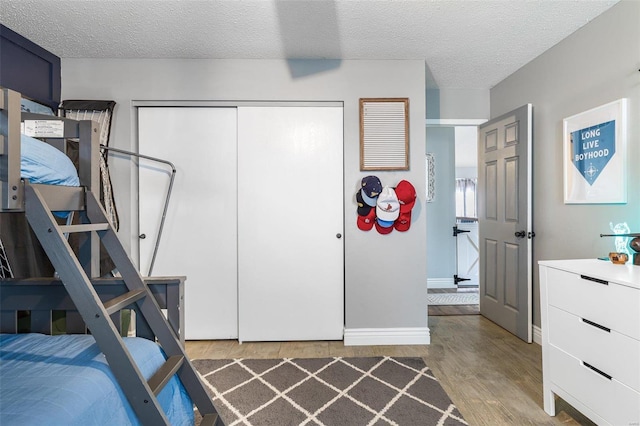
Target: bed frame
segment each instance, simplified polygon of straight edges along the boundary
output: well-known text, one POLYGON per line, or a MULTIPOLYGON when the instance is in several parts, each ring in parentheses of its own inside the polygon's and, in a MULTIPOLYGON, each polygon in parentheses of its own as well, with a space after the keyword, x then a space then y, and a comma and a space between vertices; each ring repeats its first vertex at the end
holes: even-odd
POLYGON ((18 331, 17 311, 31 310, 31 331, 52 333, 52 311, 66 311, 67 332, 91 332, 117 380, 142 424, 169 424, 156 396, 173 375, 178 374, 183 385, 203 417, 202 424, 222 424, 198 374, 184 351, 183 310, 184 277, 142 278, 121 244, 99 201, 100 157, 99 124, 88 120, 80 121, 21 112, 19 92, 0 88, 0 212, 23 212, 60 278, 7 279, 0 281, 0 331, 14 333, 18 331), (65 153, 67 138, 77 138, 79 142, 78 173, 81 187, 31 184, 20 178, 20 124, 26 120, 45 120, 63 123, 63 135, 57 134, 42 139, 65 153), (157 341, 167 356, 166 362, 148 381, 142 376, 121 337, 119 320, 122 309, 131 309, 136 313, 136 335, 157 341), (100 278, 100 254, 101 242, 115 264, 120 277, 100 278), (52 211, 74 211, 79 214, 80 225, 60 225, 53 215, 52 211), (68 244, 66 234, 77 231, 80 242, 76 253, 68 244), (161 309, 167 309, 166 317, 161 309))
POLYGON ((80 146, 78 171, 81 187, 65 187, 45 185, 35 185, 51 205, 52 209, 83 210, 83 193, 87 190, 99 190, 99 162, 100 148, 97 130, 93 122, 89 121, 78 121, 38 114, 21 112, 21 97, 19 93, 8 89, 3 89, 0 98, 0 126, 3 130, 0 139, 1 144, 0 159, 0 212, 17 212, 24 211, 24 184, 20 175, 20 144, 21 122, 28 120, 58 121, 64 123, 64 136, 60 138, 42 138, 48 143, 66 153, 66 139, 76 138, 83 141, 80 146))
MULTIPOLYGON (((50 278, 29 278, 25 279, 10 279, 0 280, 0 333, 14 334, 20 332, 19 312, 30 311, 30 323, 25 326, 25 331, 50 335, 57 331, 54 321, 54 311, 64 311, 66 320, 64 332, 68 334, 83 334, 88 332, 87 327, 61 280, 50 278)), ((184 346, 184 331, 181 326, 184 322, 184 277, 150 277, 145 280, 160 309, 166 309, 168 322, 179 337, 180 343, 184 346)), ((91 281, 97 294, 103 302, 125 294, 128 290, 121 277, 91 279, 91 281)), ((155 341, 157 337, 136 306, 131 306, 132 311, 136 313, 132 320, 133 335, 155 341)), ((122 330, 120 317, 116 312, 111 318, 116 328, 126 335, 128 327, 122 330)))

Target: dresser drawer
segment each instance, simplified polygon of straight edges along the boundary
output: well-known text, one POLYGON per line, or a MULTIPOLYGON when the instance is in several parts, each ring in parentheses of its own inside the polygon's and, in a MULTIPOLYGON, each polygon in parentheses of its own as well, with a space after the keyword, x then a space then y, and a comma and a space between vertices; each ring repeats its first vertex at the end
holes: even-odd
POLYGON ((549 343, 559 348, 577 358, 588 363, 635 390, 640 392, 640 341, 631 338, 614 331, 607 331, 590 322, 586 322, 581 318, 550 305, 548 313, 549 329, 549 343))
POLYGON ((600 416, 606 419, 614 425, 625 425, 640 424, 640 393, 633 390, 614 379, 609 379, 583 365, 582 362, 554 346, 549 346, 549 367, 552 385, 560 388, 591 409, 600 416))
POLYGON ((547 294, 549 304, 576 315, 581 318, 585 318, 640 341, 640 290, 616 284, 597 281, 581 277, 580 275, 552 268, 547 268, 547 294))

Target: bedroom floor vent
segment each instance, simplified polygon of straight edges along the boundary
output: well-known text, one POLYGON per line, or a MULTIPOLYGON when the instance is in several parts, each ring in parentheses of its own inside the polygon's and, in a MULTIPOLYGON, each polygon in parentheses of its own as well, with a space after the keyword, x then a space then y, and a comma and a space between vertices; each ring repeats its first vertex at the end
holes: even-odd
POLYGON ((82 224, 76 225, 58 225, 39 189, 25 182, 25 212, 28 221, 64 284, 69 294, 104 355, 113 373, 141 423, 145 425, 168 425, 169 421, 156 397, 170 378, 177 374, 187 392, 203 417, 201 425, 223 425, 201 379, 188 358, 176 334, 159 307, 146 284, 121 244, 114 229, 97 197, 90 191, 85 191, 85 209, 80 215, 82 224), (129 292, 103 303, 96 292, 80 261, 71 248, 64 233, 96 233, 121 275, 129 292), (155 335, 168 359, 149 380, 145 379, 132 357, 110 316, 134 304, 155 335))

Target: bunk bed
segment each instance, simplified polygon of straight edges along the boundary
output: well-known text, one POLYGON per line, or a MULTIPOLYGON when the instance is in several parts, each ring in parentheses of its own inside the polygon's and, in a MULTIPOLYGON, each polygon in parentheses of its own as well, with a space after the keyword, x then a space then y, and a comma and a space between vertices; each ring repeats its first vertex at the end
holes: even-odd
POLYGON ((55 269, 56 277, 3 278, 0 282, 0 425, 21 424, 194 424, 194 403, 202 417, 202 424, 220 425, 221 421, 201 380, 184 352, 184 277, 141 277, 120 243, 104 209, 95 194, 99 192, 100 158, 99 125, 95 122, 20 112, 20 93, 0 87, 0 214, 23 212, 55 269), (24 177, 24 156, 21 152, 21 128, 41 125, 42 138, 36 143, 47 143, 64 153, 67 138, 77 138, 79 142, 77 186, 73 184, 73 172, 63 179, 37 176, 37 172, 24 177), (100 277, 100 249, 102 243, 119 271, 118 277, 100 277), (135 336, 121 337, 120 312, 130 308, 135 314, 135 336), (52 311, 65 311, 66 326, 63 334, 53 335, 52 311), (68 244, 68 233, 77 233, 81 243, 76 253, 68 244), (76 212, 80 218, 80 224, 71 225, 62 219, 69 212, 76 212), (31 311, 28 326, 19 323, 18 313, 22 311, 31 311))

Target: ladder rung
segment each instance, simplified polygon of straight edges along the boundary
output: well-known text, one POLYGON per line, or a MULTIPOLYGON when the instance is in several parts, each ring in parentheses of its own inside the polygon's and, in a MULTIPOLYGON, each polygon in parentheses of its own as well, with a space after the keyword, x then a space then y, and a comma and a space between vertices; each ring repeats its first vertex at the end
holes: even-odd
POLYGON ((133 290, 116 297, 104 303, 104 306, 108 313, 110 315, 120 310, 145 297, 147 294, 144 288, 133 290))
POLYGON ((207 414, 203 417, 201 423, 200 421, 200 426, 213 426, 217 424, 218 418, 218 414, 212 413, 211 414, 207 414))
POLYGON ((68 225, 63 225, 59 226, 59 227, 63 233, 77 233, 82 232, 97 231, 108 230, 110 226, 109 223, 96 223, 94 224, 90 224, 68 225))
POLYGON ((167 360, 148 381, 148 385, 156 396, 157 396, 169 380, 176 373, 183 363, 184 359, 183 355, 175 355, 168 358, 167 360))

